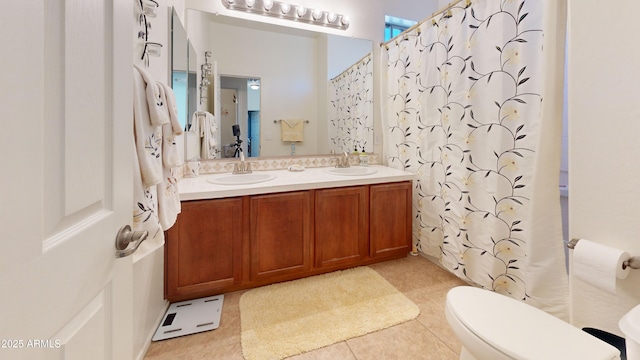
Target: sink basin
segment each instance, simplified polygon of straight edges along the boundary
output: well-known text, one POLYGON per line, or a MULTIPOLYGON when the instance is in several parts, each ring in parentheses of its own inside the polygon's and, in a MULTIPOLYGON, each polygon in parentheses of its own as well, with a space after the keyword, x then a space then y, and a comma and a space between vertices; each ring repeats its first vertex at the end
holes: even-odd
POLYGON ((329 168, 325 169, 326 173, 334 175, 349 176, 359 176, 370 175, 375 173, 378 171, 374 168, 366 167, 350 167, 346 168, 329 168))
POLYGON ((230 174, 214 177, 207 179, 209 183, 221 185, 242 185, 253 184, 272 180, 276 177, 274 174, 254 173, 247 174, 230 174))

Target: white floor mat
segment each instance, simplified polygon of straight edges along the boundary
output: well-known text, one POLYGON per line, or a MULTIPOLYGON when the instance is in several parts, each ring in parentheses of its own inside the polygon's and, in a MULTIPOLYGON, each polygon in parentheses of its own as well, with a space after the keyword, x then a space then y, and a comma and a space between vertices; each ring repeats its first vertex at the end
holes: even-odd
POLYGON ((170 305, 161 323, 151 341, 158 341, 211 330, 218 328, 219 326, 224 295, 203 298, 175 303, 170 305))

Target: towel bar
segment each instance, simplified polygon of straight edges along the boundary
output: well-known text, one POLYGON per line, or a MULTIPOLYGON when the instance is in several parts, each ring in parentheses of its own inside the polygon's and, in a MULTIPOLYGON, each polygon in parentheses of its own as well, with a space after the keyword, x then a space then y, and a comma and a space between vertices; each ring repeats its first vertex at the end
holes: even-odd
MULTIPOLYGON (((630 267, 632 269, 640 269, 640 257, 635 256, 631 258, 623 263, 623 269, 626 269, 626 267, 630 267)), ((574 249, 576 245, 580 239, 576 238, 574 238, 567 243, 567 247, 570 249, 574 249)))
MULTIPOLYGON (((275 120, 273 121, 275 125, 276 124, 281 122, 284 120, 275 120)), ((303 120, 303 122, 308 124, 310 121, 308 120, 303 120)))

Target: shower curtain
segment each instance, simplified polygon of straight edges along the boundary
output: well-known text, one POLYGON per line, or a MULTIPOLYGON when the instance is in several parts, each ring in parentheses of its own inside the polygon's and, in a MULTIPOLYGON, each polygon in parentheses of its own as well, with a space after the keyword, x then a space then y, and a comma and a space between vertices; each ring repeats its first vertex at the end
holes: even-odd
POLYGON ((447 269, 468 282, 529 303, 561 318, 567 319, 567 279, 564 261, 558 184, 561 146, 566 1, 546 0, 463 0, 385 45, 381 53, 384 70, 382 92, 387 99, 382 109, 385 140, 385 156, 387 165, 415 173, 413 206, 414 210, 413 241, 419 251, 437 260, 447 269))
POLYGON ((373 152, 373 67, 372 54, 370 53, 362 58, 339 75, 329 81, 329 98, 330 102, 329 117, 329 135, 332 148, 338 152, 364 151, 373 152))

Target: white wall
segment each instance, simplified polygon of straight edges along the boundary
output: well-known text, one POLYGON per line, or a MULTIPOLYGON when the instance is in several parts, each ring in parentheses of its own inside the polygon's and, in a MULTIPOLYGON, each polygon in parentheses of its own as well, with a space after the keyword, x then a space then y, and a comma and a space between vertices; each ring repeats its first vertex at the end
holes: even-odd
POLYGON ((328 69, 327 80, 333 79, 358 62, 364 57, 372 52, 372 43, 370 40, 362 39, 356 39, 339 36, 335 36, 329 35, 327 38, 327 48, 328 54, 344 54, 344 56, 329 56, 328 61, 328 69))
MULTIPOLYGON (((634 0, 620 0, 613 4, 603 1, 570 1, 569 55, 569 163, 570 237, 585 238, 613 247, 638 251, 640 247, 640 213, 638 205, 640 201, 640 146, 637 138, 640 133, 640 109, 637 105, 640 95, 640 47, 636 46, 640 29, 636 14, 640 11, 640 3, 634 0), (600 16, 614 11, 616 16, 600 16)), ((625 280, 619 281, 618 296, 600 291, 573 278, 571 286, 572 323, 579 327, 590 326, 620 334, 617 323, 621 315, 640 302, 640 270, 634 270, 625 280)))

